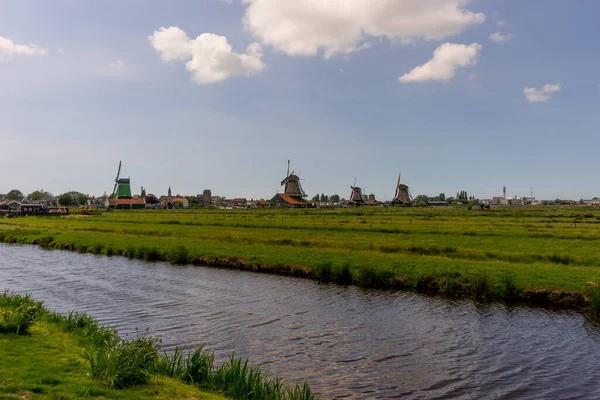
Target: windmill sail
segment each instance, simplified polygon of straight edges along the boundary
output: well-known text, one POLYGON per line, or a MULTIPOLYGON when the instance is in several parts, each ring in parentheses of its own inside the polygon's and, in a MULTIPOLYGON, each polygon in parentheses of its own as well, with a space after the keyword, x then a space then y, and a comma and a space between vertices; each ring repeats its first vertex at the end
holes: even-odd
POLYGON ((294 174, 293 170, 290 174, 290 160, 288 160, 288 166, 286 178, 281 182, 281 186, 285 186, 284 190, 284 194, 296 198, 301 199, 307 196, 303 190, 300 182, 300 178, 294 174))
POLYGON ((408 186, 404 184, 401 184, 401 174, 399 174, 394 197, 392 201, 393 204, 397 204, 408 205, 412 203, 412 197, 409 190, 408 186))
POLYGON ((121 167, 122 165, 121 161, 120 161, 117 175, 115 179, 115 184, 113 189, 112 198, 120 199, 121 198, 132 198, 130 182, 130 178, 120 178, 121 167))
POLYGON ((349 201, 355 204, 361 204, 365 201, 364 200, 362 193, 362 189, 360 187, 356 186, 356 179, 355 177, 354 183, 351 187, 352 190, 349 201))

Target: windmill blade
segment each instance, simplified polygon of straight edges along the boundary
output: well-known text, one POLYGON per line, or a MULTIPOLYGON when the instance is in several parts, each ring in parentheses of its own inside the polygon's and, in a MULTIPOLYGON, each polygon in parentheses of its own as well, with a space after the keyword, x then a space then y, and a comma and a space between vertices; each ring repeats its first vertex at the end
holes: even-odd
POLYGON ((110 196, 114 198, 114 196, 115 196, 118 183, 116 181, 113 189, 112 196, 110 196))
POLYGON ((290 170, 290 159, 288 159, 287 173, 286 177, 287 177, 291 174, 289 172, 290 170))
POLYGON ((117 182, 120 176, 121 167, 122 163, 122 161, 120 161, 119 164, 117 176, 115 180, 115 182, 117 182))

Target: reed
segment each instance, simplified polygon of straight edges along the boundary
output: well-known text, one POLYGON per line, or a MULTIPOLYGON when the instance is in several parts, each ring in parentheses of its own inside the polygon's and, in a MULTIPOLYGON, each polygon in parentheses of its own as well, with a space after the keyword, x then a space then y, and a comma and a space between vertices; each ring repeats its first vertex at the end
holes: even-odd
POLYGON ((153 367, 159 355, 159 349, 158 340, 142 334, 131 340, 122 339, 116 335, 110 335, 101 344, 84 349, 84 356, 90 364, 91 376, 103 382, 111 388, 123 388, 138 385, 148 384, 153 374, 153 367))
POLYGON ((34 300, 28 295, 21 295, 5 291, 0 296, 0 333, 13 333, 19 335, 23 335, 27 334, 30 327, 44 311, 43 303, 34 300))

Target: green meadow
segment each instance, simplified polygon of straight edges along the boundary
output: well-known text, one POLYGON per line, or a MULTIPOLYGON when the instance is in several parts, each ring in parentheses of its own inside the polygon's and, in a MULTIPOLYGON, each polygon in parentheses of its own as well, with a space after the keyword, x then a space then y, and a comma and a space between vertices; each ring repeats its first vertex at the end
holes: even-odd
POLYGON ((330 281, 374 287, 391 287, 416 288, 461 295, 468 294, 483 299, 506 298, 559 302, 568 294, 579 293, 587 296, 570 297, 568 302, 587 303, 600 281, 600 209, 585 206, 577 207, 559 206, 555 207, 500 207, 489 210, 469 209, 464 207, 416 208, 382 208, 217 210, 113 211, 91 216, 75 215, 68 217, 31 217, 0 220, 0 240, 9 243, 34 243, 45 247, 108 255, 119 255, 151 261, 160 260, 178 263, 195 263, 304 276, 330 281))

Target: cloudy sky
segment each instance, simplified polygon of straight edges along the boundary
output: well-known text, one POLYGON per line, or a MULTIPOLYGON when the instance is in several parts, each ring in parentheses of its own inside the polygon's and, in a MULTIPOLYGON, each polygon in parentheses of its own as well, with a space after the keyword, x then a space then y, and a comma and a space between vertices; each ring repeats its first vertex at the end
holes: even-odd
POLYGON ((171 0, 36 0, 1 0, 0 9, 0 193, 16 187, 27 193, 40 188, 57 194, 71 189, 98 195, 111 190, 119 160, 123 160, 122 176, 130 176, 136 193, 143 184, 152 193, 163 194, 170 185, 175 193, 201 193, 205 187, 228 197, 268 198, 278 191, 289 158, 310 196, 323 192, 348 197, 353 180, 380 199, 391 199, 398 172, 414 194, 454 194, 462 189, 483 198, 501 194, 502 185, 507 185, 509 195, 534 195, 539 198, 586 198, 600 195, 598 160, 600 149, 600 2, 552 0, 505 1, 479 0, 171 0))

